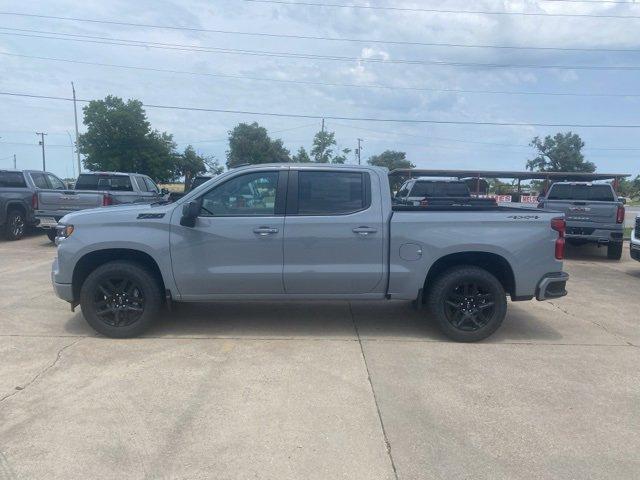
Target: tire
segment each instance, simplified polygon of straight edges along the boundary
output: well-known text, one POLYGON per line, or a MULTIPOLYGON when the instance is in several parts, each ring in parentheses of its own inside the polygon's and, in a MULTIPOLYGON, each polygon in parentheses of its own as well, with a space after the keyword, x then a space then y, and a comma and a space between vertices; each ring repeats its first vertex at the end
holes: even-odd
POLYGON ((623 247, 623 243, 609 243, 607 247, 607 258, 613 260, 620 260, 622 256, 623 247))
POLYGON ((51 242, 54 242, 56 237, 56 230, 54 229, 46 229, 45 231, 48 238, 51 242))
POLYGON ((160 310, 162 302, 161 289, 155 277, 143 266, 134 262, 126 261, 113 261, 100 266, 88 275, 81 288, 80 295, 80 303, 84 317, 92 328, 103 335, 113 338, 126 338, 138 336, 148 329, 154 322, 160 310))
POLYGON ((460 342, 473 342, 481 340, 490 336, 500 327, 506 315, 507 308, 506 293, 500 281, 493 275, 484 269, 473 266, 458 266, 450 269, 441 274, 435 281, 429 292, 427 303, 439 326, 443 333, 452 340, 460 342))
POLYGON ((6 218, 6 223, 4 227, 4 235, 6 239, 11 241, 20 239, 24 236, 26 229, 26 220, 24 214, 19 210, 14 210, 9 211, 6 218))

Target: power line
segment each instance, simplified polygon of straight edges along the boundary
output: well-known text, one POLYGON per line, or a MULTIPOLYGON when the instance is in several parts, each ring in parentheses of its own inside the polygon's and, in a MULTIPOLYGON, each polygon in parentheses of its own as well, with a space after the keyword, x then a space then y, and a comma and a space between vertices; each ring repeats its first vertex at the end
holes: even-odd
MULTIPOLYGON (((635 71, 640 70, 640 66, 634 65, 572 65, 550 64, 523 64, 501 63, 457 62, 450 61, 377 58, 336 56, 303 53, 263 51, 238 49, 220 48, 197 49, 176 47, 170 49, 224 54, 295 59, 337 61, 366 63, 412 65, 456 67, 538 69, 577 70, 622 71, 635 71)), ((151 44, 125 43, 114 41, 96 40, 58 37, 54 36, 25 34, 10 32, 0 32, 0 35, 9 35, 33 38, 39 38, 88 43, 95 43, 112 45, 167 49, 170 47, 158 46, 151 44)))
MULTIPOLYGON (((521 126, 544 127, 565 127, 572 128, 635 129, 640 128, 640 124, 580 124, 558 123, 526 122, 503 122, 481 121, 449 120, 393 118, 363 117, 355 117, 332 115, 319 115, 253 111, 181 106, 142 103, 146 108, 152 108, 170 110, 249 115, 286 118, 323 119, 331 120, 354 121, 381 123, 416 124, 466 125, 485 126, 521 126)), ((73 98, 8 92, 0 92, 0 95, 28 98, 73 101, 73 98)), ((80 102, 87 103, 91 100, 76 99, 80 102)))
MULTIPOLYGON (((524 50, 561 51, 604 52, 638 52, 639 48, 573 47, 526 46, 510 45, 482 44, 464 44, 444 42, 432 42, 389 40, 365 38, 319 36, 294 34, 237 31, 233 30, 205 29, 186 27, 177 27, 165 25, 132 23, 69 17, 63 17, 43 15, 30 15, 7 12, 0 12, 0 15, 24 15, 32 17, 79 22, 88 22, 92 23, 160 29, 182 30, 221 34, 303 40, 314 40, 371 44, 372 43, 379 44, 413 46, 443 47, 524 50)), ((1 27, 9 30, 64 35, 93 38, 101 38, 107 40, 114 40, 108 37, 93 37, 85 35, 23 29, 1 27)), ((167 44, 159 42, 144 42, 160 45, 187 47, 199 47, 195 45, 167 44)), ((141 43, 136 40, 121 40, 141 43)))
POLYGON ((596 18, 617 19, 640 19, 640 15, 589 14, 585 13, 559 13, 537 12, 521 12, 499 11, 473 10, 460 10, 408 7, 399 7, 368 5, 333 3, 321 3, 301 1, 275 0, 244 0, 245 2, 267 4, 274 4, 288 6, 321 7, 327 7, 349 9, 358 9, 403 12, 437 13, 448 14, 470 14, 500 16, 521 16, 544 17, 596 18))
POLYGON ((457 89, 418 87, 395 86, 380 84, 357 84, 324 82, 263 77, 202 72, 187 71, 149 67, 92 62, 79 60, 37 56, 0 52, 0 55, 15 57, 75 64, 87 65, 164 73, 223 78, 291 84, 333 87, 381 89, 405 91, 430 92, 437 92, 459 94, 527 95, 542 96, 592 97, 628 98, 640 97, 640 93, 601 93, 556 92, 514 91, 457 89))

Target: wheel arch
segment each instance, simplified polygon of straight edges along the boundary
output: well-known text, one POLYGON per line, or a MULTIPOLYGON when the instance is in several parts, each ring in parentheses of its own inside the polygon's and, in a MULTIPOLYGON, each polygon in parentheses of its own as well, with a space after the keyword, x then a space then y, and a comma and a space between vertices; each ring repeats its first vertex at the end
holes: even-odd
POLYGON ((161 289, 161 292, 165 292, 166 288, 162 273, 158 264, 152 256, 143 251, 129 248, 108 248, 89 252, 82 256, 75 264, 72 276, 72 289, 74 301, 78 301, 80 297, 80 290, 88 275, 98 267, 112 261, 129 261, 143 266, 153 275, 161 289))
POLYGON ((7 214, 13 210, 17 210, 21 212, 24 216, 26 222, 28 214, 28 210, 24 203, 20 201, 8 201, 5 209, 7 214))
POLYGON ((436 278, 444 272, 454 267, 465 265, 478 267, 488 271, 498 279, 507 293, 514 297, 516 294, 516 288, 515 277, 512 266, 506 258, 498 254, 489 252, 479 251, 471 251, 467 252, 451 253, 440 258, 432 264, 428 271, 424 282, 422 294, 423 301, 426 298, 430 288, 436 278))

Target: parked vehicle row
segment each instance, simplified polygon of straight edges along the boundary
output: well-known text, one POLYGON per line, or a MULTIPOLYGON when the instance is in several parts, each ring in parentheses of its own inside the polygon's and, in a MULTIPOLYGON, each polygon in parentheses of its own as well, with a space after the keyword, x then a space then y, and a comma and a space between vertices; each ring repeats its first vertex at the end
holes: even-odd
POLYGON ((429 307, 445 335, 460 341, 475 341, 491 335, 501 324, 507 311, 507 294, 514 301, 555 298, 566 295, 567 274, 562 271, 565 224, 561 214, 544 210, 528 210, 490 205, 467 206, 445 205, 393 205, 387 169, 365 166, 307 165, 282 164, 237 168, 218 176, 171 204, 135 205, 81 211, 64 215, 57 229, 58 253, 51 269, 55 293, 74 307, 81 304, 84 317, 95 330, 113 338, 139 335, 152 325, 163 303, 223 300, 287 299, 352 300, 393 299, 414 300, 419 307, 429 307))
POLYGON ((55 229, 60 219, 65 215, 71 212, 104 206, 135 203, 151 203, 161 200, 167 192, 160 189, 150 177, 140 174, 113 172, 91 172, 80 174, 73 189, 42 190, 37 192, 37 207, 34 215, 39 221, 39 226, 45 230, 52 241, 55 237, 55 229))

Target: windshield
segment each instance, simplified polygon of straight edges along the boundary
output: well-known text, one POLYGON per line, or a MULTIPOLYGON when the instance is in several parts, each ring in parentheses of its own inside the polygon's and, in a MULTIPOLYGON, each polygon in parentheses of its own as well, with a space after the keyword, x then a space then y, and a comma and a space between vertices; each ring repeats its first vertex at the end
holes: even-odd
POLYGON ((133 191, 129 175, 93 174, 81 174, 75 186, 75 190, 87 190, 110 191, 133 191))
POLYGON ((410 196, 415 197, 467 197, 471 195, 466 184, 462 182, 416 182, 412 188, 410 196))
POLYGON ((582 184, 557 184, 552 186, 548 196, 548 200, 575 200, 598 201, 614 201, 617 199, 614 196, 612 188, 608 185, 602 184, 588 185, 582 184))

